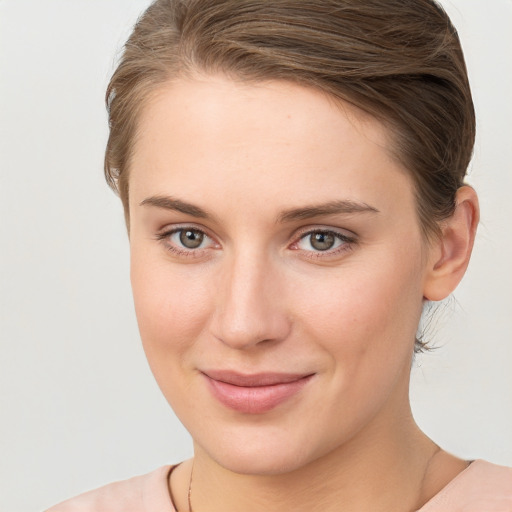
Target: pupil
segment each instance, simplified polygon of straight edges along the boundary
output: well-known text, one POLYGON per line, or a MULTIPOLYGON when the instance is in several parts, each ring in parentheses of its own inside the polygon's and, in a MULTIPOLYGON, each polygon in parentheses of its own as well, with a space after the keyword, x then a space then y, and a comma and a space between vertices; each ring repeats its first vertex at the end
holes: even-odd
POLYGON ((316 249, 322 251, 328 250, 328 249, 332 248, 335 242, 335 238, 333 234, 327 233, 316 233, 312 235, 311 241, 311 245, 316 249))
POLYGON ((200 246, 203 240, 204 236, 203 234, 197 231, 185 230, 180 232, 180 242, 187 248, 192 249, 196 248, 200 246))

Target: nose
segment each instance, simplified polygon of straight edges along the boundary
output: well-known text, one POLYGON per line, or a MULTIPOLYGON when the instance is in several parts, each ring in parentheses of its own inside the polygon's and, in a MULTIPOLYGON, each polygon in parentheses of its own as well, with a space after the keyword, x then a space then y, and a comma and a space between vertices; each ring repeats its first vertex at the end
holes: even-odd
POLYGON ((211 331, 214 336, 227 346, 240 350, 245 350, 256 347, 264 342, 278 342, 285 339, 290 332, 291 322, 286 310, 286 302, 283 296, 283 278, 278 269, 263 257, 251 256, 247 254, 239 254, 233 256, 230 262, 226 261, 223 269, 219 274, 219 285, 216 296, 216 305, 211 322, 211 331))

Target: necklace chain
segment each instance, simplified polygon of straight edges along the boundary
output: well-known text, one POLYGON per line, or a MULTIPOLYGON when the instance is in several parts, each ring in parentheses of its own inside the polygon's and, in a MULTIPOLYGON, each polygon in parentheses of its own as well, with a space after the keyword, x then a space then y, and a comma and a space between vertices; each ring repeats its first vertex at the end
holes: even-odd
POLYGON ((192 466, 191 470, 189 483, 188 490, 187 498, 188 502, 188 512, 193 512, 191 501, 192 485, 192 480, 194 465, 195 457, 192 461, 192 466))

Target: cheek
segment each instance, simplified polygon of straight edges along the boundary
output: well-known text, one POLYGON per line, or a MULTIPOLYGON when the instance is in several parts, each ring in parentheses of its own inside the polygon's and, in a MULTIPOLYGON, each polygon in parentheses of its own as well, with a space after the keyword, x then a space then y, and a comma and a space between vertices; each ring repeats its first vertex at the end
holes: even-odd
POLYGON ((132 249, 131 262, 131 279, 136 313, 142 341, 149 363, 158 381, 162 376, 171 374, 165 369, 170 367, 176 368, 185 364, 184 357, 192 342, 199 337, 204 328, 208 315, 208 297, 204 279, 199 276, 193 279, 184 271, 177 270, 165 261, 152 260, 142 253, 132 249))
POLYGON ((422 293, 420 267, 411 261, 397 270, 395 258, 382 258, 371 264, 354 265, 343 269, 312 282, 303 282, 300 306, 303 328, 307 330, 307 335, 314 338, 331 356, 337 369, 342 368, 344 378, 352 378, 360 374, 365 367, 368 372, 380 371, 381 363, 392 359, 396 365, 402 363, 404 358, 409 359, 422 309, 422 293))

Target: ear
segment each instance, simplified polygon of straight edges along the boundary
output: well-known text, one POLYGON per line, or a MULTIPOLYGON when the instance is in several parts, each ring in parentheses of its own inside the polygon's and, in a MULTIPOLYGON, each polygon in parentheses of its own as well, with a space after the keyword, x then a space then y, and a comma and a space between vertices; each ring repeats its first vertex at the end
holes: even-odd
POLYGON ((477 195, 473 188, 469 186, 463 186, 458 190, 456 198, 456 207, 452 216, 444 221, 441 226, 442 234, 441 238, 433 242, 430 254, 430 259, 424 283, 424 298, 431 301, 440 301, 449 296, 455 289, 461 280, 468 266, 473 246, 479 218, 479 207, 477 195))

